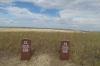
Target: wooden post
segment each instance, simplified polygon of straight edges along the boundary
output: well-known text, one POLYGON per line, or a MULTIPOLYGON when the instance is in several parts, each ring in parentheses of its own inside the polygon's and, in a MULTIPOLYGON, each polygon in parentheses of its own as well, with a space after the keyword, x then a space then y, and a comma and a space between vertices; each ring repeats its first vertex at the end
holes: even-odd
POLYGON ((26 38, 25 38, 21 40, 21 60, 26 60, 30 59, 31 55, 30 51, 31 49, 31 40, 26 38))
POLYGON ((63 60, 69 60, 69 48, 70 44, 69 40, 63 40, 61 41, 60 52, 60 59, 63 60))

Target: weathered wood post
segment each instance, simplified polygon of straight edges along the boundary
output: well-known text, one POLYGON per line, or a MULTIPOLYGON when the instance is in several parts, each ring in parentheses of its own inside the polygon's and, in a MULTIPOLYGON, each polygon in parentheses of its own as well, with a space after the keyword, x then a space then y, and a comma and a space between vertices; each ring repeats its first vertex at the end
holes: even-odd
POLYGON ((69 48, 70 44, 69 40, 63 40, 61 41, 60 52, 60 59, 63 60, 69 60, 69 48))
POLYGON ((26 60, 30 59, 31 55, 31 40, 27 38, 25 38, 21 40, 21 60, 26 60))

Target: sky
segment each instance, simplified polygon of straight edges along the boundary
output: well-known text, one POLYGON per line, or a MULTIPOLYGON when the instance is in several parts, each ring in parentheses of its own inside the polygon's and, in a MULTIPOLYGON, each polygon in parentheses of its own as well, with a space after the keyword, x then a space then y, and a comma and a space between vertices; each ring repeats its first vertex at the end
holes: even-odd
POLYGON ((100 0, 0 0, 0 26, 4 26, 17 27, 31 27, 46 28, 50 28, 67 29, 77 30, 94 31, 100 31, 100 0))

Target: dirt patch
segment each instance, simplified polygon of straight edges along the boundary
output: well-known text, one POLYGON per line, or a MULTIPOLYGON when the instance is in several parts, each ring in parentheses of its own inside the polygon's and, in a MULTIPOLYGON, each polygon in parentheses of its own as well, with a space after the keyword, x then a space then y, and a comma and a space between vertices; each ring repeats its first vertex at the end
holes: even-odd
POLYGON ((47 54, 42 54, 40 55, 33 55, 30 60, 26 60, 22 61, 20 60, 20 56, 9 58, 5 57, 0 60, 0 66, 80 66, 76 64, 65 60, 63 62, 62 60, 51 57, 47 54))

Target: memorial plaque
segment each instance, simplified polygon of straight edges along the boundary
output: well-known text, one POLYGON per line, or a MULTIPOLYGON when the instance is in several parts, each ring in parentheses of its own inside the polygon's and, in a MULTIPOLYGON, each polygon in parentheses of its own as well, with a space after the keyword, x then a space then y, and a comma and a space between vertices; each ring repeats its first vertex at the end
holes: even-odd
POLYGON ((60 59, 63 60, 68 60, 69 58, 69 47, 70 43, 69 40, 63 40, 62 42, 61 40, 60 52, 60 59))
POLYGON ((25 38, 21 40, 21 60, 26 60, 30 59, 31 55, 30 51, 31 49, 31 40, 26 38, 25 38))

